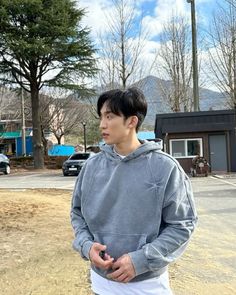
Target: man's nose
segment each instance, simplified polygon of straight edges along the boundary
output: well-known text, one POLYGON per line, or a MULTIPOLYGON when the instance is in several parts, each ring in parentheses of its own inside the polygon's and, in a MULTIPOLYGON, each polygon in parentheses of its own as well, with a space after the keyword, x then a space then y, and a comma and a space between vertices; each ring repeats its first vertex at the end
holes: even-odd
POLYGON ((106 128, 106 125, 104 119, 100 119, 100 121, 99 128, 102 129, 106 128))

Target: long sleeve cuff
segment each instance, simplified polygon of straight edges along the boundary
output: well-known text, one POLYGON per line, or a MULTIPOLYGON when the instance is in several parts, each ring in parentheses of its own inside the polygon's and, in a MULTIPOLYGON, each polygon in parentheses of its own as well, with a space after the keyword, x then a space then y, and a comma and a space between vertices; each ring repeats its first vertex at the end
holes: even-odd
POLYGON ((93 244, 93 242, 88 240, 89 241, 84 242, 82 248, 82 255, 89 260, 89 253, 91 248, 93 244))
POLYGON ((128 253, 132 261, 136 274, 137 275, 139 275, 146 272, 150 270, 149 267, 147 259, 145 255, 144 254, 144 250, 142 249, 138 250, 137 251, 128 253))

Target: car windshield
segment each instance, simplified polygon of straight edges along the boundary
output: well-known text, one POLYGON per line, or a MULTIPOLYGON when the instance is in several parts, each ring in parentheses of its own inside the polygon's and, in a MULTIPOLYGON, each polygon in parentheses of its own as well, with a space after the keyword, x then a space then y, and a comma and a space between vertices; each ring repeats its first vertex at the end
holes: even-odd
POLYGON ((79 154, 75 154, 70 157, 70 160, 84 160, 88 159, 90 154, 88 153, 83 153, 79 154))

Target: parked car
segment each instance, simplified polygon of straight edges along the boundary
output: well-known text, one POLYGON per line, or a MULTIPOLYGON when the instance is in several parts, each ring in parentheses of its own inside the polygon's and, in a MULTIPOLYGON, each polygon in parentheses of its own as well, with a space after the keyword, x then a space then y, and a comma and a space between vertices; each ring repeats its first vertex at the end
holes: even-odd
POLYGON ((95 154, 92 152, 88 152, 90 153, 75 153, 70 156, 63 164, 62 167, 62 171, 64 176, 73 175, 78 175, 83 166, 87 159, 93 155, 95 154))
POLYGON ((0 154, 0 172, 3 172, 5 174, 10 174, 10 161, 7 156, 3 155, 5 154, 0 154))

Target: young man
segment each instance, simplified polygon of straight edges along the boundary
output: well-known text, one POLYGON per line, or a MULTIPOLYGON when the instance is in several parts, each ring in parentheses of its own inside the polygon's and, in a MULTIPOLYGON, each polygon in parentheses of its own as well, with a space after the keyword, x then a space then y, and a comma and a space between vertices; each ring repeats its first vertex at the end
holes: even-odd
POLYGON ((91 260, 91 279, 93 293, 101 295, 119 295, 172 294, 169 285, 167 266, 184 252, 197 220, 190 181, 176 160, 169 155, 161 151, 161 143, 141 141, 137 138, 137 131, 144 119, 147 111, 147 105, 143 93, 134 87, 125 91, 115 90, 106 92, 99 97, 97 105, 97 111, 100 118, 100 127, 102 136, 106 144, 101 148, 101 152, 87 160, 76 182, 72 200, 71 219, 75 234, 74 249, 80 252, 82 258, 91 260))

